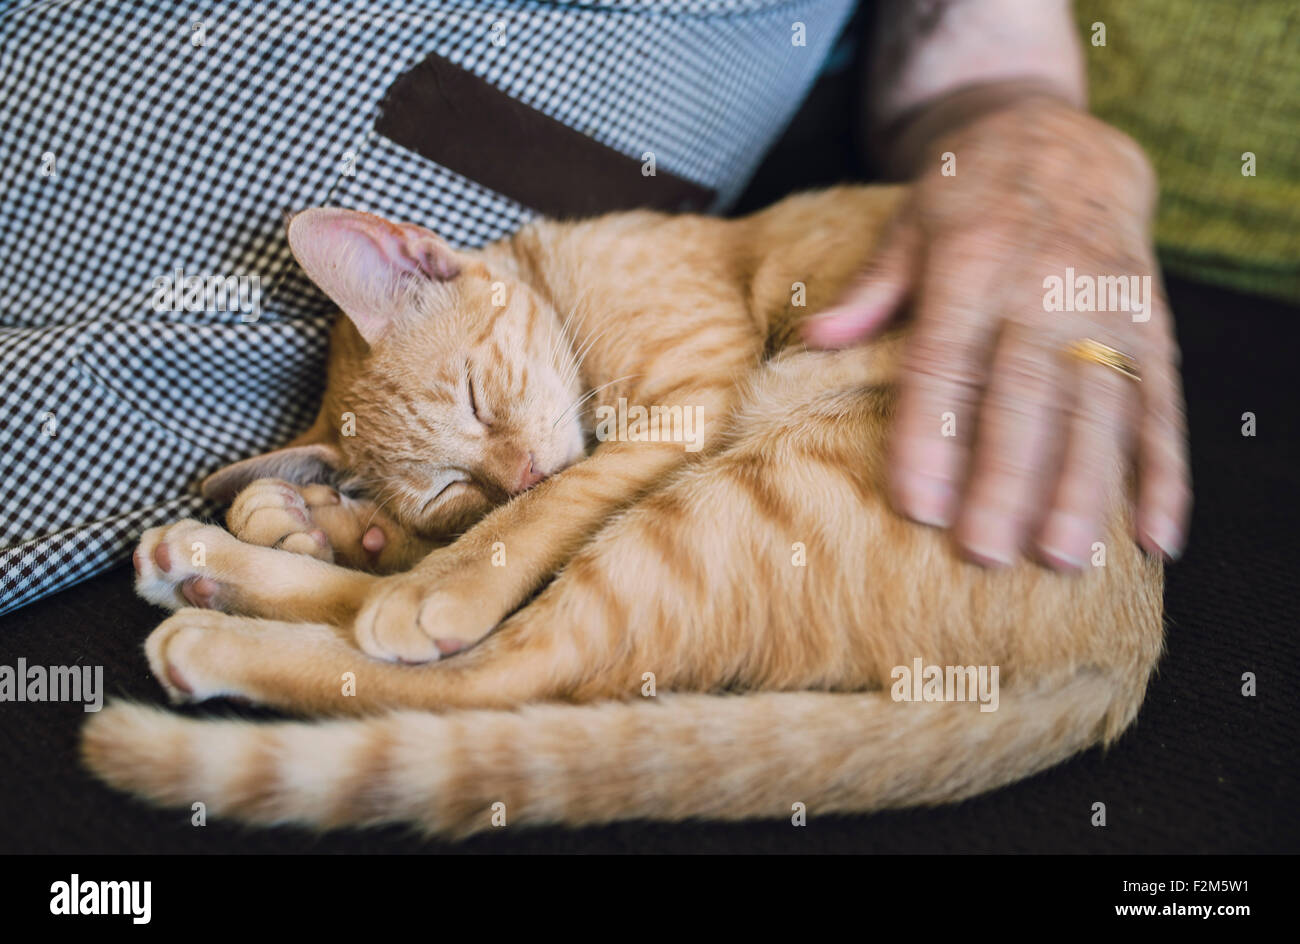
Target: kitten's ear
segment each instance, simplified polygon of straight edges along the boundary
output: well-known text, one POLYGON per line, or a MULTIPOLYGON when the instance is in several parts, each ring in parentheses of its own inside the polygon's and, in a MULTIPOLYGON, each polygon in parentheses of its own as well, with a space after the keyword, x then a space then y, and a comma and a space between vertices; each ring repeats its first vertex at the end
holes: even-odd
POLYGON ((333 472, 342 466, 342 457, 336 447, 328 444, 317 443, 308 445, 292 446, 237 462, 221 469, 207 477, 201 484, 201 492, 206 499, 227 503, 251 482, 261 478, 278 478, 297 484, 309 484, 328 480, 333 472))
POLYGON ((404 280, 450 281, 459 275, 463 261, 447 244, 430 231, 414 224, 394 223, 372 214, 337 208, 316 208, 297 213, 288 222, 288 239, 292 253, 308 275, 345 312, 368 344, 374 344, 398 316, 404 280))

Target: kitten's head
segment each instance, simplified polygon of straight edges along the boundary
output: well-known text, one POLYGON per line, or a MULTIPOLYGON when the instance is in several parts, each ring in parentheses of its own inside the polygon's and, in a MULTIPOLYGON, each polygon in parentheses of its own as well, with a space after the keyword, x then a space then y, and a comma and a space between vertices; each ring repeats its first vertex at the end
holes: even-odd
POLYGON ((456 535, 494 507, 582 457, 585 443, 577 401, 581 386, 570 339, 554 309, 499 261, 493 267, 481 255, 454 251, 429 230, 343 209, 313 209, 295 215, 288 224, 291 250, 309 276, 338 304, 360 337, 350 339, 336 329, 330 385, 310 443, 246 461, 219 472, 205 483, 204 493, 226 498, 261 474, 297 480, 327 477, 356 481, 405 526, 432 537, 456 535))

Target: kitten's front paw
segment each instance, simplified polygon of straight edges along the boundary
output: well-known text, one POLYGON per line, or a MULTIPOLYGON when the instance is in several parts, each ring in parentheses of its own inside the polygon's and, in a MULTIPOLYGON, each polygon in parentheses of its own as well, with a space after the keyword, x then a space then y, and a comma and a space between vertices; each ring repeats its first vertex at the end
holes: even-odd
POLYGON ((204 670, 204 660, 220 664, 220 647, 224 640, 221 634, 230 624, 232 618, 220 613, 186 610, 172 616, 157 627, 146 640, 145 651, 150 669, 173 703, 200 701, 216 696, 238 694, 210 678, 212 673, 204 670))
POLYGON ((298 486, 281 480, 267 478, 254 481, 237 495, 227 516, 227 523, 231 531, 238 539, 247 543, 308 555, 327 562, 334 562, 334 550, 328 533, 315 522, 312 508, 340 505, 340 493, 325 485, 298 486))
POLYGON ((473 645, 489 633, 503 615, 484 598, 450 589, 446 580, 413 573, 385 579, 363 604, 354 624, 354 636, 358 646, 370 656, 388 661, 419 663, 434 661, 473 645))
POLYGON ((218 581, 219 566, 214 567, 223 556, 238 552, 238 540, 219 527, 190 519, 186 519, 145 531, 133 555, 133 562, 136 572, 136 590, 141 597, 157 605, 173 610, 184 607, 218 608, 221 585, 218 581))

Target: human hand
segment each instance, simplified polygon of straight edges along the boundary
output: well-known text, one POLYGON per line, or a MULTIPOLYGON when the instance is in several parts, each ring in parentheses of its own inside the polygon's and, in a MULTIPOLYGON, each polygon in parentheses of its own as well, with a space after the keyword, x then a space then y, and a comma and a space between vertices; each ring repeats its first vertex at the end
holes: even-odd
MULTIPOLYGON (((1119 131, 1056 98, 1032 95, 979 117, 929 146, 934 166, 919 177, 859 286, 836 307, 807 322, 805 337, 813 345, 838 348, 877 334, 909 297, 914 301, 915 322, 903 358, 898 409, 891 437, 890 486, 895 507, 919 522, 953 529, 957 542, 971 558, 990 566, 1010 564, 1031 539, 1046 562, 1059 569, 1081 569, 1102 533, 1107 499, 1135 457, 1138 470, 1136 537, 1144 549, 1173 560, 1183 548, 1191 499, 1178 351, 1148 235, 1155 198, 1155 176, 1138 145, 1119 131), (1052 310, 1048 278, 1066 279, 1068 267, 1099 289, 1093 308, 1109 307, 1107 277, 1140 276, 1129 307, 1141 310, 1052 310), (1134 358, 1141 383, 1099 363, 1067 357, 1065 350, 1079 339, 1093 339, 1134 358), (956 174, 946 177, 940 156, 949 151, 956 174)), ((1074 285, 1055 297, 1076 299, 1074 285)))

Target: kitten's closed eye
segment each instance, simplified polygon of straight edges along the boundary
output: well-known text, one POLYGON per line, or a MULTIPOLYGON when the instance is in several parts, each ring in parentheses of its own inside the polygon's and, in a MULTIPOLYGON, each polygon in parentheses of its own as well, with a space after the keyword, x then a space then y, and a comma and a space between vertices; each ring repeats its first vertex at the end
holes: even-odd
POLYGON ((467 360, 465 372, 469 403, 474 418, 485 427, 490 427, 491 423, 486 410, 482 408, 475 387, 471 365, 467 360))
POLYGON ((440 469, 435 472, 425 492, 430 496, 421 509, 421 515, 440 501, 453 495, 458 488, 469 487, 470 481, 469 476, 460 470, 452 469, 440 469))

